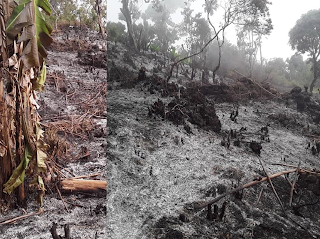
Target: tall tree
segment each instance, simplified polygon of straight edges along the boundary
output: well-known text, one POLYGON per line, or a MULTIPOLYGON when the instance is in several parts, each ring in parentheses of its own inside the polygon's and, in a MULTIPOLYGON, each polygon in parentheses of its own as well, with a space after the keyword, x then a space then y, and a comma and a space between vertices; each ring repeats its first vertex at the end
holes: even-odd
MULTIPOLYGON (((252 75, 253 67, 256 60, 257 52, 260 48, 260 58, 262 58, 261 54, 262 37, 270 34, 273 28, 272 22, 270 16, 268 5, 272 3, 266 0, 254 0, 252 1, 246 1, 248 9, 245 13, 240 15, 242 17, 237 24, 238 28, 238 32, 237 35, 238 39, 237 44, 239 48, 247 55, 248 67, 249 65, 248 74, 250 78, 252 75)), ((262 61, 261 59, 261 65, 262 61)))
POLYGON ((142 14, 145 24, 144 23, 145 26, 147 22, 146 19, 150 20, 154 23, 153 28, 155 35, 154 44, 156 44, 160 49, 164 56, 164 62, 166 61, 168 52, 169 46, 177 40, 177 33, 174 22, 172 20, 170 16, 170 12, 165 5, 161 4, 156 8, 151 4, 152 5, 149 5, 144 14, 142 14))
POLYGON ((138 51, 138 48, 137 41, 133 27, 133 19, 132 21, 133 10, 137 1, 131 0, 121 0, 122 4, 121 12, 125 18, 125 19, 127 26, 128 36, 130 45, 132 46, 134 50, 138 51))
POLYGON ((53 14, 49 16, 45 16, 45 19, 49 21, 47 22, 50 24, 54 24, 55 26, 56 31, 58 27, 58 23, 65 23, 72 24, 76 21, 77 15, 77 10, 76 1, 74 0, 70 0, 66 1, 62 0, 49 0, 51 7, 52 5, 53 14))
MULTIPOLYGON (((187 59, 195 56, 203 52, 207 46, 217 38, 218 38, 220 34, 223 34, 226 28, 232 24, 238 25, 245 25, 253 21, 263 25, 260 17, 254 17, 257 15, 266 16, 269 9, 264 7, 270 3, 266 0, 226 0, 224 6, 219 6, 224 9, 223 20, 218 29, 216 28, 215 32, 208 42, 197 52, 181 59, 180 59, 172 64, 171 69, 167 78, 167 81, 169 81, 172 75, 173 68, 179 63, 187 59)), ((210 13, 214 10, 209 7, 217 8, 216 1, 212 0, 212 1, 208 0, 205 4, 205 10, 210 13)))
POLYGON ((289 42, 293 50, 297 50, 299 52, 303 54, 307 53, 313 65, 312 69, 314 74, 313 79, 310 85, 310 92, 312 93, 315 84, 319 76, 319 70, 320 64, 319 60, 320 52, 320 9, 318 10, 312 10, 302 15, 300 19, 296 23, 294 27, 290 30, 289 34, 289 38, 290 38, 289 42))
POLYGON ((287 67, 288 77, 287 77, 289 81, 301 82, 301 84, 310 84, 313 78, 311 70, 311 64, 310 64, 303 60, 303 58, 301 54, 295 54, 286 60, 287 67))
MULTIPOLYGON (((128 36, 130 45, 132 46, 135 51, 138 51, 138 42, 137 37, 134 30, 134 18, 137 18, 137 15, 140 16, 140 12, 138 9, 136 4, 140 1, 138 0, 121 0, 122 6, 120 10, 123 15, 127 25, 128 36)), ((154 8, 158 11, 161 11, 163 5, 159 4, 161 0, 152 0, 151 3, 154 8)), ((149 0, 144 0, 145 3, 149 3, 151 1, 149 0)))
POLYGON ((105 37, 105 31, 103 21, 103 17, 106 12, 106 5, 105 7, 102 3, 102 0, 95 0, 95 3, 94 8, 98 17, 98 19, 99 31, 103 38, 105 37))

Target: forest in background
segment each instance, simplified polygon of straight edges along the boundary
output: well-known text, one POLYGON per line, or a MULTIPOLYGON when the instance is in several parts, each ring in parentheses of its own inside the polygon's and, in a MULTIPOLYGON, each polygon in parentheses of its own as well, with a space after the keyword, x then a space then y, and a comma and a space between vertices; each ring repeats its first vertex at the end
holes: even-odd
MULTIPOLYGON (((247 76, 278 86, 292 86, 309 87, 316 77, 313 69, 314 63, 319 64, 319 59, 312 59, 311 53, 309 58, 304 60, 302 54, 307 52, 297 48, 293 41, 289 44, 298 51, 288 59, 278 58, 266 59, 261 56, 262 37, 270 34, 273 28, 272 19, 268 8, 271 3, 265 0, 245 1, 225 1, 225 5, 219 5, 217 1, 207 0, 203 3, 204 13, 196 13, 189 7, 193 1, 182 1, 152 0, 145 11, 141 11, 139 7, 143 1, 129 0, 121 0, 122 7, 118 22, 107 22, 108 40, 132 46, 139 52, 150 51, 161 53, 164 58, 163 66, 168 67, 170 60, 174 62, 203 50, 201 53, 183 61, 184 64, 189 64, 192 69, 191 80, 197 70, 201 71, 203 80, 208 81, 210 71, 222 77, 231 76, 235 70, 247 76), (232 44, 224 36, 225 30, 231 25, 235 25, 237 33, 237 45, 232 44), (182 24, 175 24, 171 18, 171 14, 179 10, 183 16, 182 24), (219 22, 211 21, 211 16, 223 12, 222 17, 219 22), (177 46, 178 39, 185 39, 184 43, 177 46), (208 47, 203 47, 209 42, 208 47)), ((313 92, 318 92, 319 84, 315 81, 313 92)))
POLYGON ((87 28, 98 31, 104 35, 105 33, 107 14, 107 5, 106 1, 98 0, 83 0, 79 1, 75 0, 70 0, 66 1, 60 0, 49 0, 52 10, 52 14, 49 16, 45 16, 45 20, 56 30, 61 26, 67 25, 68 26, 78 26, 81 28, 87 28))

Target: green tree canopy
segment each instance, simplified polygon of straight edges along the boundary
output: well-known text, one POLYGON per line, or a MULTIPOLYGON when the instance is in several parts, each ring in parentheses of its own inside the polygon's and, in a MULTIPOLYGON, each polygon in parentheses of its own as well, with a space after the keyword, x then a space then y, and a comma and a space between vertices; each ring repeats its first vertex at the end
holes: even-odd
POLYGON ((295 49, 302 54, 307 53, 313 65, 312 69, 314 74, 313 80, 310 86, 310 91, 312 92, 316 81, 319 75, 318 69, 319 67, 319 63, 318 59, 320 55, 320 9, 318 10, 312 10, 302 15, 300 19, 297 21, 295 26, 290 30, 289 35, 290 39, 289 42, 293 50, 295 49))

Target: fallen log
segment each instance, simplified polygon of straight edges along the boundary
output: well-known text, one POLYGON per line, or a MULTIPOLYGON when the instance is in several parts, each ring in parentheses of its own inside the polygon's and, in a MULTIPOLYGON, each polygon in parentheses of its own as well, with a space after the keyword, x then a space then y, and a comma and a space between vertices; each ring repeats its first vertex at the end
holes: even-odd
POLYGON ((101 192, 106 191, 107 186, 107 182, 106 181, 94 180, 86 180, 70 179, 72 180, 67 179, 65 180, 60 181, 61 190, 64 192, 101 192))

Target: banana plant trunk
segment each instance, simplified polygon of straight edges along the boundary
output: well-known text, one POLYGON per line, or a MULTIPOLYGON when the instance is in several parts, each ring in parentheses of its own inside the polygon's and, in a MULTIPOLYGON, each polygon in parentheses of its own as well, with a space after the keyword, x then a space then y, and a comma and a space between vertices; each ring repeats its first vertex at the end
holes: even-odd
MULTIPOLYGON (((4 79, 6 78, 5 73, 3 68, 0 71, 0 125, 2 126, 0 129, 0 207, 2 203, 7 204, 9 200, 9 196, 7 194, 3 193, 4 185, 10 177, 12 173, 13 169, 13 164, 12 160, 11 149, 7 146, 10 146, 9 133, 8 115, 8 111, 5 99, 4 90, 4 79)), ((0 30, 1 38, 0 36, 1 57, 1 61, 4 62, 7 60, 7 49, 6 45, 5 24, 5 18, 8 14, 7 11, 8 3, 3 1, 0 4, 0 30)))

